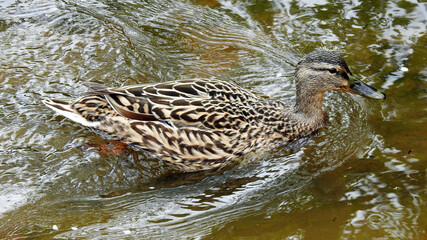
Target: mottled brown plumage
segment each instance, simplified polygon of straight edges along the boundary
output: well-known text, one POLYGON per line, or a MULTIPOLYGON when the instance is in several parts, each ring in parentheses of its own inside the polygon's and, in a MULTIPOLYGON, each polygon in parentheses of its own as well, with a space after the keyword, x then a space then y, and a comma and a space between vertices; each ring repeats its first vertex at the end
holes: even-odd
POLYGON ((100 84, 90 83, 85 84, 92 90, 84 96, 73 101, 53 100, 49 99, 44 101, 46 105, 63 115, 77 122, 104 132, 116 139, 144 150, 153 155, 171 163, 184 170, 191 171, 220 167, 248 153, 277 147, 309 134, 327 123, 327 115, 322 109, 323 92, 330 90, 344 90, 379 99, 385 96, 374 89, 354 79, 344 60, 337 54, 327 51, 314 51, 298 64, 296 73, 297 85, 297 93, 296 104, 290 104, 286 102, 267 100, 228 82, 200 79, 113 88, 108 88, 100 84))

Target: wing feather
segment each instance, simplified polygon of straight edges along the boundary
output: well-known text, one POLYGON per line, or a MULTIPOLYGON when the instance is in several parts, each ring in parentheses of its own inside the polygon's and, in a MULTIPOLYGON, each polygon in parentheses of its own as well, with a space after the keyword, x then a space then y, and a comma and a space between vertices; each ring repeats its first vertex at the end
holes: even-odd
POLYGON ((202 80, 198 79, 196 80, 184 80, 173 82, 144 85, 137 85, 118 88, 108 88, 100 84, 89 83, 84 85, 89 87, 92 91, 86 93, 86 95, 101 95, 105 97, 113 109, 122 116, 132 119, 147 121, 169 121, 179 125, 193 126, 212 129, 225 128, 237 129, 242 124, 252 121, 257 118, 247 119, 240 117, 248 113, 253 113, 253 102, 261 100, 253 94, 231 83, 220 81, 202 80))

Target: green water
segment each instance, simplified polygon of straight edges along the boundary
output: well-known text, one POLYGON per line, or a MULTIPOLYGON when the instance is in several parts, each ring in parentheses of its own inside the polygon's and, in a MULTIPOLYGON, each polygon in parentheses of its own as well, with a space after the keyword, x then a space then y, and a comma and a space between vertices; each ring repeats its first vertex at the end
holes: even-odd
POLYGON ((308 1, 273 0, 269 1, 218 1, 214 0, 188 1, 70 1, 29 1, 2 0, 0 7, 0 239, 310 239, 426 239, 427 95, 427 4, 423 1, 308 1), (231 81, 263 96, 275 99, 294 99, 294 66, 309 51, 322 48, 336 51, 344 56, 353 74, 388 94, 386 101, 375 101, 340 92, 326 93, 323 107, 329 112, 331 125, 296 149, 282 148, 264 155, 251 157, 252 161, 219 173, 178 174, 161 161, 130 150, 118 156, 87 147, 110 143, 89 130, 57 115, 40 103, 42 99, 75 97, 87 90, 80 82, 89 81, 115 86, 202 77, 231 81))

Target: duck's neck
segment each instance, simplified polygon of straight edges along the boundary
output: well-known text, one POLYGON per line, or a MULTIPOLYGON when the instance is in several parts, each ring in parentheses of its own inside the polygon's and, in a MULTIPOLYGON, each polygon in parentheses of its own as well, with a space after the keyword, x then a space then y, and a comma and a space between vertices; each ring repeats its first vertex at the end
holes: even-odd
POLYGON ((321 127, 327 124, 328 120, 328 116, 326 112, 322 108, 322 103, 324 92, 306 92, 302 93, 301 89, 297 88, 296 97, 296 102, 294 110, 295 114, 299 121, 310 125, 315 128, 321 127))

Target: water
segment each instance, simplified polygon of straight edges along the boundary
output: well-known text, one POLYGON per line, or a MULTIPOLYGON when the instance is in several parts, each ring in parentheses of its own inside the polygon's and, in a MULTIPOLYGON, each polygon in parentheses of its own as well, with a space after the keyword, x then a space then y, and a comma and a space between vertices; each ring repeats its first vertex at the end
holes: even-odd
POLYGON ((223 239, 243 238, 280 239, 426 239, 426 198, 427 120, 426 116, 427 88, 427 3, 412 1, 231 1, 212 0, 192 1, 25 1, 2 0, 0 4, 0 238, 13 239, 152 239, 156 238, 223 239), (385 91, 388 97, 382 103, 343 93, 330 93, 325 96, 324 107, 331 115, 331 125, 297 149, 282 148, 267 154, 251 157, 254 161, 237 166, 220 173, 178 174, 160 160, 147 157, 130 149, 118 156, 87 147, 99 144, 111 144, 90 131, 58 116, 41 104, 41 99, 75 97, 87 90, 80 82, 91 81, 116 86, 200 77, 232 81, 261 95, 275 99, 294 99, 293 68, 306 53, 319 48, 333 49, 343 55, 353 73, 365 81, 385 91))

